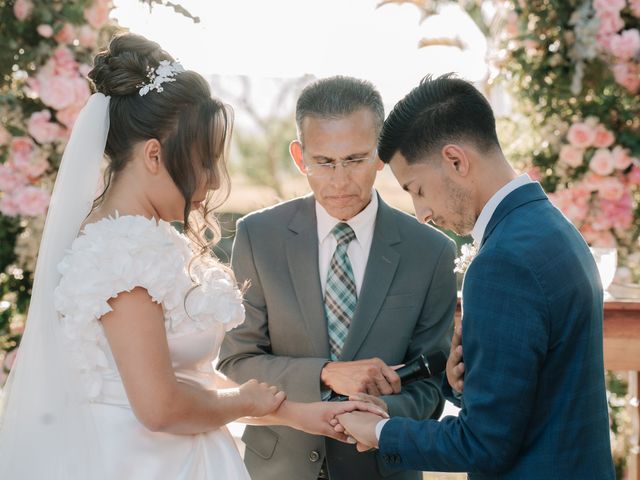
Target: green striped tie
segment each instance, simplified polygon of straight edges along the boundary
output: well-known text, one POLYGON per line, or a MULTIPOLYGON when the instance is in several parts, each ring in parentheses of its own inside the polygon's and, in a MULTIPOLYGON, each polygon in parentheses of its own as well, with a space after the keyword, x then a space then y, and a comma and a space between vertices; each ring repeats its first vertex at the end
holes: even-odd
POLYGON ((331 231, 337 241, 337 246, 330 263, 325 290, 325 309, 327 320, 329 340, 331 355, 331 360, 335 361, 339 359, 357 304, 357 293, 353 271, 347 252, 349 243, 356 238, 354 231, 347 223, 338 223, 331 231))

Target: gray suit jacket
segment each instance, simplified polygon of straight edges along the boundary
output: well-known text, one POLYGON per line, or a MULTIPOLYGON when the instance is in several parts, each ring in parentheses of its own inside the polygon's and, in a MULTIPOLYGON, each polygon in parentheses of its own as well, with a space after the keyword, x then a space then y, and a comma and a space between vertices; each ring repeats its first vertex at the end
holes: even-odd
MULTIPOLYGON (((246 321, 226 335, 220 354, 219 369, 235 381, 242 382, 254 378, 279 386, 291 400, 305 402, 321 401, 320 371, 329 360, 329 346, 318 265, 318 243, 314 197, 309 195, 249 215, 238 221, 232 256, 232 265, 239 282, 251 281, 245 296, 246 321)), ((454 245, 445 235, 430 227, 419 224, 414 218, 388 206, 380 198, 373 238, 357 308, 343 350, 342 361, 379 357, 389 365, 405 363, 421 354, 441 350, 448 352, 456 300, 456 283, 453 271, 454 245)), ((243 439, 247 446, 245 461, 253 480, 315 480, 325 455, 332 480, 390 478, 396 480, 414 480, 422 478, 418 472, 396 472, 377 458, 374 452, 358 454, 353 446, 283 427, 247 427, 243 439)), ((442 411, 443 399, 440 389, 441 377, 414 383, 404 388, 400 394, 383 397, 392 416, 400 415, 417 419, 437 418, 442 411)))

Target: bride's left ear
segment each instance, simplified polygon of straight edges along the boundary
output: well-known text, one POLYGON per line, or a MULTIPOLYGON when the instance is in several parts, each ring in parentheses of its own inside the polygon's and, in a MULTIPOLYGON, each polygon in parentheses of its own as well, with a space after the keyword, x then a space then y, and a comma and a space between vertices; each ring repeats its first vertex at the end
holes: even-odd
POLYGON ((143 148, 144 160, 144 164, 146 168, 149 172, 153 174, 157 174, 161 169, 161 146, 160 142, 156 139, 151 139, 146 141, 143 148))

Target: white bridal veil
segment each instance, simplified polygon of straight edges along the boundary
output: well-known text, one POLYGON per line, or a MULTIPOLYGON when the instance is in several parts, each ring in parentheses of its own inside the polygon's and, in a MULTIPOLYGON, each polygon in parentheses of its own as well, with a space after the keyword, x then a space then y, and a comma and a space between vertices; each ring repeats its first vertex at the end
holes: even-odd
POLYGON ((47 216, 37 262, 30 306, 25 330, 17 357, 0 400, 0 468, 3 478, 35 480, 46 479, 99 479, 103 471, 100 467, 99 438, 90 416, 78 372, 69 353, 54 305, 54 291, 60 279, 57 267, 79 232, 80 226, 90 211, 96 193, 109 125, 109 98, 98 92, 90 97, 75 123, 60 166, 47 216))

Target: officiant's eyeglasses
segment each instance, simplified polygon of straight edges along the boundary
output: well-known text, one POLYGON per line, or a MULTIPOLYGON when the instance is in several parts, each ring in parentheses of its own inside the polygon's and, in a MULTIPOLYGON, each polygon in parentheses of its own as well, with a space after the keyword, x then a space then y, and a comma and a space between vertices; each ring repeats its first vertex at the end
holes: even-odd
POLYGON ((366 169, 367 165, 371 164, 375 161, 377 150, 374 150, 370 156, 366 157, 349 158, 342 160, 336 160, 326 159, 326 161, 304 161, 306 169, 308 175, 318 178, 328 177, 333 175, 338 165, 341 165, 345 173, 349 174, 358 172, 366 169))

